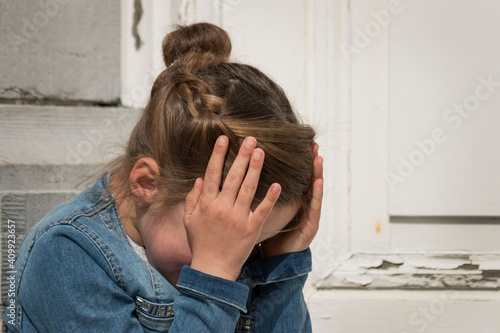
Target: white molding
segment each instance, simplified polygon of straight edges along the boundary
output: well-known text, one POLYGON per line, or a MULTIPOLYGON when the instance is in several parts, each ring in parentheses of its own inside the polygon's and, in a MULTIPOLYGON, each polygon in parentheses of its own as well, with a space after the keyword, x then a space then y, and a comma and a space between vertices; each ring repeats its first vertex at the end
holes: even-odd
POLYGON ((396 333, 430 332, 449 333, 469 333, 473 332, 488 333, 498 333, 500 326, 500 318, 498 314, 500 303, 500 292, 485 291, 449 290, 362 290, 341 289, 339 290, 324 290, 315 294, 309 301, 309 306, 314 333, 347 332, 396 333))
POLYGON ((351 138, 350 164, 351 168, 350 205, 352 219, 351 232, 351 252, 390 252, 391 227, 389 222, 388 205, 389 194, 387 183, 384 176, 388 168, 388 105, 389 27, 381 27, 378 34, 372 35, 367 43, 359 44, 360 35, 359 31, 366 31, 371 26, 379 23, 369 14, 389 7, 389 0, 351 0, 351 26, 352 36, 347 44, 358 49, 350 58, 351 70, 350 84, 351 88, 351 125, 349 134, 351 138))
MULTIPOLYGON (((350 203, 349 196, 351 175, 350 174, 350 136, 346 134, 346 129, 350 127, 351 112, 350 107, 350 68, 348 63, 341 53, 338 41, 349 39, 350 12, 348 0, 342 0, 334 2, 326 0, 316 0, 314 4, 314 63, 305 68, 314 71, 314 80, 306 83, 306 105, 314 110, 307 110, 311 123, 315 125, 318 133, 317 140, 320 146, 320 153, 324 158, 324 198, 319 232, 312 246, 314 255, 313 259, 314 267, 312 281, 320 280, 329 275, 342 258, 347 258, 350 251, 350 234, 351 220, 349 207, 350 203)), ((307 52, 307 61, 312 57, 307 52)), ((306 45, 311 45, 311 41, 306 41, 306 45)), ((306 37, 313 35, 309 33, 306 37)))

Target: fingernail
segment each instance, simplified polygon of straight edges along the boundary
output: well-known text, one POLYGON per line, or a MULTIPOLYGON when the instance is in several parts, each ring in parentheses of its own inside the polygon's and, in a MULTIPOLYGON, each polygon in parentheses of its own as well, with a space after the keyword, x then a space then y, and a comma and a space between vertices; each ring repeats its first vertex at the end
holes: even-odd
POLYGON ((219 144, 223 145, 227 143, 227 138, 224 136, 222 136, 218 138, 218 140, 219 144))
POLYGON ((246 146, 250 148, 254 147, 255 145, 255 140, 250 138, 246 138, 244 144, 246 146))
POLYGON ((262 152, 259 150, 255 150, 253 153, 253 158, 256 160, 260 160, 262 156, 262 152))

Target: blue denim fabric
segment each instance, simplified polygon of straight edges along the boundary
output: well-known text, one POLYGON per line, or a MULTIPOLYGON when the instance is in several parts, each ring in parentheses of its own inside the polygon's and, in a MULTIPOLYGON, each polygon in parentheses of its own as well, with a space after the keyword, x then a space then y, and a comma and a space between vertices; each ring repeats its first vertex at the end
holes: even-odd
POLYGON ((21 244, 15 266, 16 293, 9 298, 4 319, 10 332, 190 332, 280 332, 311 332, 311 324, 301 290, 311 268, 310 250, 266 259, 254 259, 245 265, 237 282, 226 280, 206 274, 186 266, 182 269, 177 290, 150 265, 142 260, 135 252, 128 241, 119 216, 117 207, 109 190, 109 173, 102 176, 96 184, 76 197, 56 207, 28 232, 21 244))

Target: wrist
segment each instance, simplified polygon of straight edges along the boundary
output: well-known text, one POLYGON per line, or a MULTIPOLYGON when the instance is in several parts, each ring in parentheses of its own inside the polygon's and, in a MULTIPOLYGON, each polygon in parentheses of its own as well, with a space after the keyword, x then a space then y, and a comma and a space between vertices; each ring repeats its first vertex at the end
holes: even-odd
POLYGON ((260 255, 260 257, 263 259, 287 254, 294 253, 302 252, 308 248, 308 246, 303 246, 285 247, 275 243, 267 244, 265 242, 261 244, 260 255))
POLYGON ((232 281, 236 281, 239 276, 241 268, 236 269, 227 265, 226 263, 223 263, 212 260, 202 259, 195 260, 194 257, 191 263, 191 268, 199 271, 203 273, 224 279, 232 281))

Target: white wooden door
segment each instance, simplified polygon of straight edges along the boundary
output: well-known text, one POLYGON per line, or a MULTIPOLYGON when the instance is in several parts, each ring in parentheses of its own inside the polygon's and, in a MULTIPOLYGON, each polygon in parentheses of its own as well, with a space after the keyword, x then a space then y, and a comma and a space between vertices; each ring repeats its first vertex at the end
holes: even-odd
POLYGON ((332 178, 343 181, 345 201, 333 200, 333 222, 326 221, 325 234, 321 234, 316 246, 335 261, 318 260, 314 283, 318 291, 311 299, 314 321, 321 331, 358 332, 500 332, 500 321, 495 314, 499 312, 500 226, 500 137, 497 133, 500 122, 500 49, 497 41, 500 25, 495 16, 500 10, 500 5, 497 1, 439 0, 353 0, 336 2, 334 24, 336 31, 335 66, 339 83, 334 89, 342 92, 335 111, 340 122, 335 123, 333 139, 345 145, 346 157, 332 163, 336 168, 332 178), (343 239, 326 236, 333 231, 343 239), (339 242, 332 245, 331 238, 339 242))
MULTIPOLYGON (((144 0, 145 18, 138 28, 148 45, 135 52, 130 38, 124 38, 123 102, 139 107, 144 102, 141 96, 161 62, 156 53, 162 37, 173 24, 205 20, 222 25, 230 34, 234 43, 233 56, 238 60, 255 64, 281 84, 304 119, 316 126, 325 163, 325 197, 320 231, 313 245, 314 269, 305 292, 315 332, 406 333, 414 332, 487 333, 500 332, 500 187, 500 137, 497 133, 500 123, 500 46, 498 42, 500 2, 493 0, 221 0, 214 1, 174 0, 169 2, 144 0)), ((132 5, 124 1, 123 37, 129 35, 132 5)))

